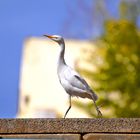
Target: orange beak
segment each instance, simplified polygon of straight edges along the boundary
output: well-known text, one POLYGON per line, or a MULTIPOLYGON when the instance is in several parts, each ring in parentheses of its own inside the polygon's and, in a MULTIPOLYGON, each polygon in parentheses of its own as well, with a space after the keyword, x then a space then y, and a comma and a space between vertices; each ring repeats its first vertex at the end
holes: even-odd
POLYGON ((53 38, 53 36, 47 35, 42 35, 49 38, 51 38, 49 39, 53 38))

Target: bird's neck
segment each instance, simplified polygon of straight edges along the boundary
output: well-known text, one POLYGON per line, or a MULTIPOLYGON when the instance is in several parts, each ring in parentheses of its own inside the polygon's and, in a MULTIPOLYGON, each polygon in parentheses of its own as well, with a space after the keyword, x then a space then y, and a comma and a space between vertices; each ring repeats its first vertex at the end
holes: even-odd
POLYGON ((65 43, 63 39, 63 42, 59 43, 60 47, 60 52, 58 62, 58 66, 65 65, 66 64, 65 61, 64 57, 65 51, 65 43))

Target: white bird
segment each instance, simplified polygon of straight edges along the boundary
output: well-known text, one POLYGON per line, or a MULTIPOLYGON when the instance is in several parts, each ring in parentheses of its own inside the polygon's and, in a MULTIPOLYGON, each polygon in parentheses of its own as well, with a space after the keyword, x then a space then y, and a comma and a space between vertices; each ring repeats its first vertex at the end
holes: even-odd
POLYGON ((89 86, 87 83, 79 74, 66 64, 64 57, 65 51, 65 44, 64 40, 61 36, 55 35, 43 35, 45 36, 56 42, 60 45, 60 52, 58 60, 58 63, 57 72, 59 80, 62 86, 69 95, 69 106, 64 116, 64 118, 65 118, 67 114, 71 107, 71 97, 74 96, 80 97, 83 98, 87 98, 93 100, 93 102, 96 108, 98 115, 98 116, 102 116, 102 114, 95 102, 98 98, 97 96, 89 86))

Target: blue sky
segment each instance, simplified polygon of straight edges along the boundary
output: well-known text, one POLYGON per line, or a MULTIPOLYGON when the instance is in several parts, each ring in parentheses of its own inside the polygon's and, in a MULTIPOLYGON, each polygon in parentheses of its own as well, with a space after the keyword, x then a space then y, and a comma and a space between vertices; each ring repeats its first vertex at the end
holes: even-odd
MULTIPOLYGON (((78 10, 78 2, 75 0, 58 0, 60 1, 52 0, 37 0, 39 1, 31 0, 0 0, 0 118, 11 118, 15 117, 17 110, 18 98, 19 88, 18 90, 19 82, 19 78, 20 66, 23 44, 24 40, 29 37, 34 36, 38 37, 45 33, 52 34, 60 34, 65 37, 74 38, 74 37, 84 39, 82 38, 88 39, 95 35, 99 35, 100 31, 97 27, 93 28, 92 33, 89 28, 86 32, 82 32, 84 27, 88 27, 93 26, 90 24, 86 24, 91 21, 91 18, 86 17, 81 9, 78 10), (63 28, 68 23, 69 30, 63 28), (72 33, 69 35, 65 33, 65 30, 72 33)), ((108 8, 112 11, 112 14, 117 16, 117 11, 119 0, 117 2, 109 0, 107 0, 107 4, 108 8)), ((83 0, 85 5, 90 8, 92 3, 94 4, 95 0, 83 0)))
POLYGON ((23 0, 11 0, 13 1, 5 0, 1 0, 0 3, 0 117, 14 117, 16 113, 17 109, 18 96, 19 88, 18 90, 19 80, 20 64, 21 60, 22 50, 24 40, 28 37, 34 36, 38 36, 38 37, 45 33, 54 34, 59 34, 60 27, 64 21, 64 20, 67 15, 65 4, 65 0, 58 1, 60 2, 56 4, 56 0, 41 0, 37 1, 31 0, 27 1, 23 0))

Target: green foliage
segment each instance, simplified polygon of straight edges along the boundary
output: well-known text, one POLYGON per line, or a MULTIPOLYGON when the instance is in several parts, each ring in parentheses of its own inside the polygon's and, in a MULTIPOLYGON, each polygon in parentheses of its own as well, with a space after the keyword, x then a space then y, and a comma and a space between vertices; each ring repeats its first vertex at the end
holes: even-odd
MULTIPOLYGON (((90 62, 97 67, 96 71, 80 70, 83 75, 87 76, 90 80, 94 82, 94 86, 93 86, 95 90, 99 96, 99 100, 98 104, 103 104, 102 109, 104 117, 140 117, 140 61, 140 36, 137 28, 134 23, 126 20, 120 20, 116 21, 110 20, 105 23, 105 31, 102 37, 102 42, 100 46, 96 50, 96 56, 91 53, 90 58, 90 62)), ((96 113, 93 110, 93 105, 89 104, 85 106, 79 105, 81 104, 75 103, 80 107, 86 109, 87 113, 92 116, 96 113)))

